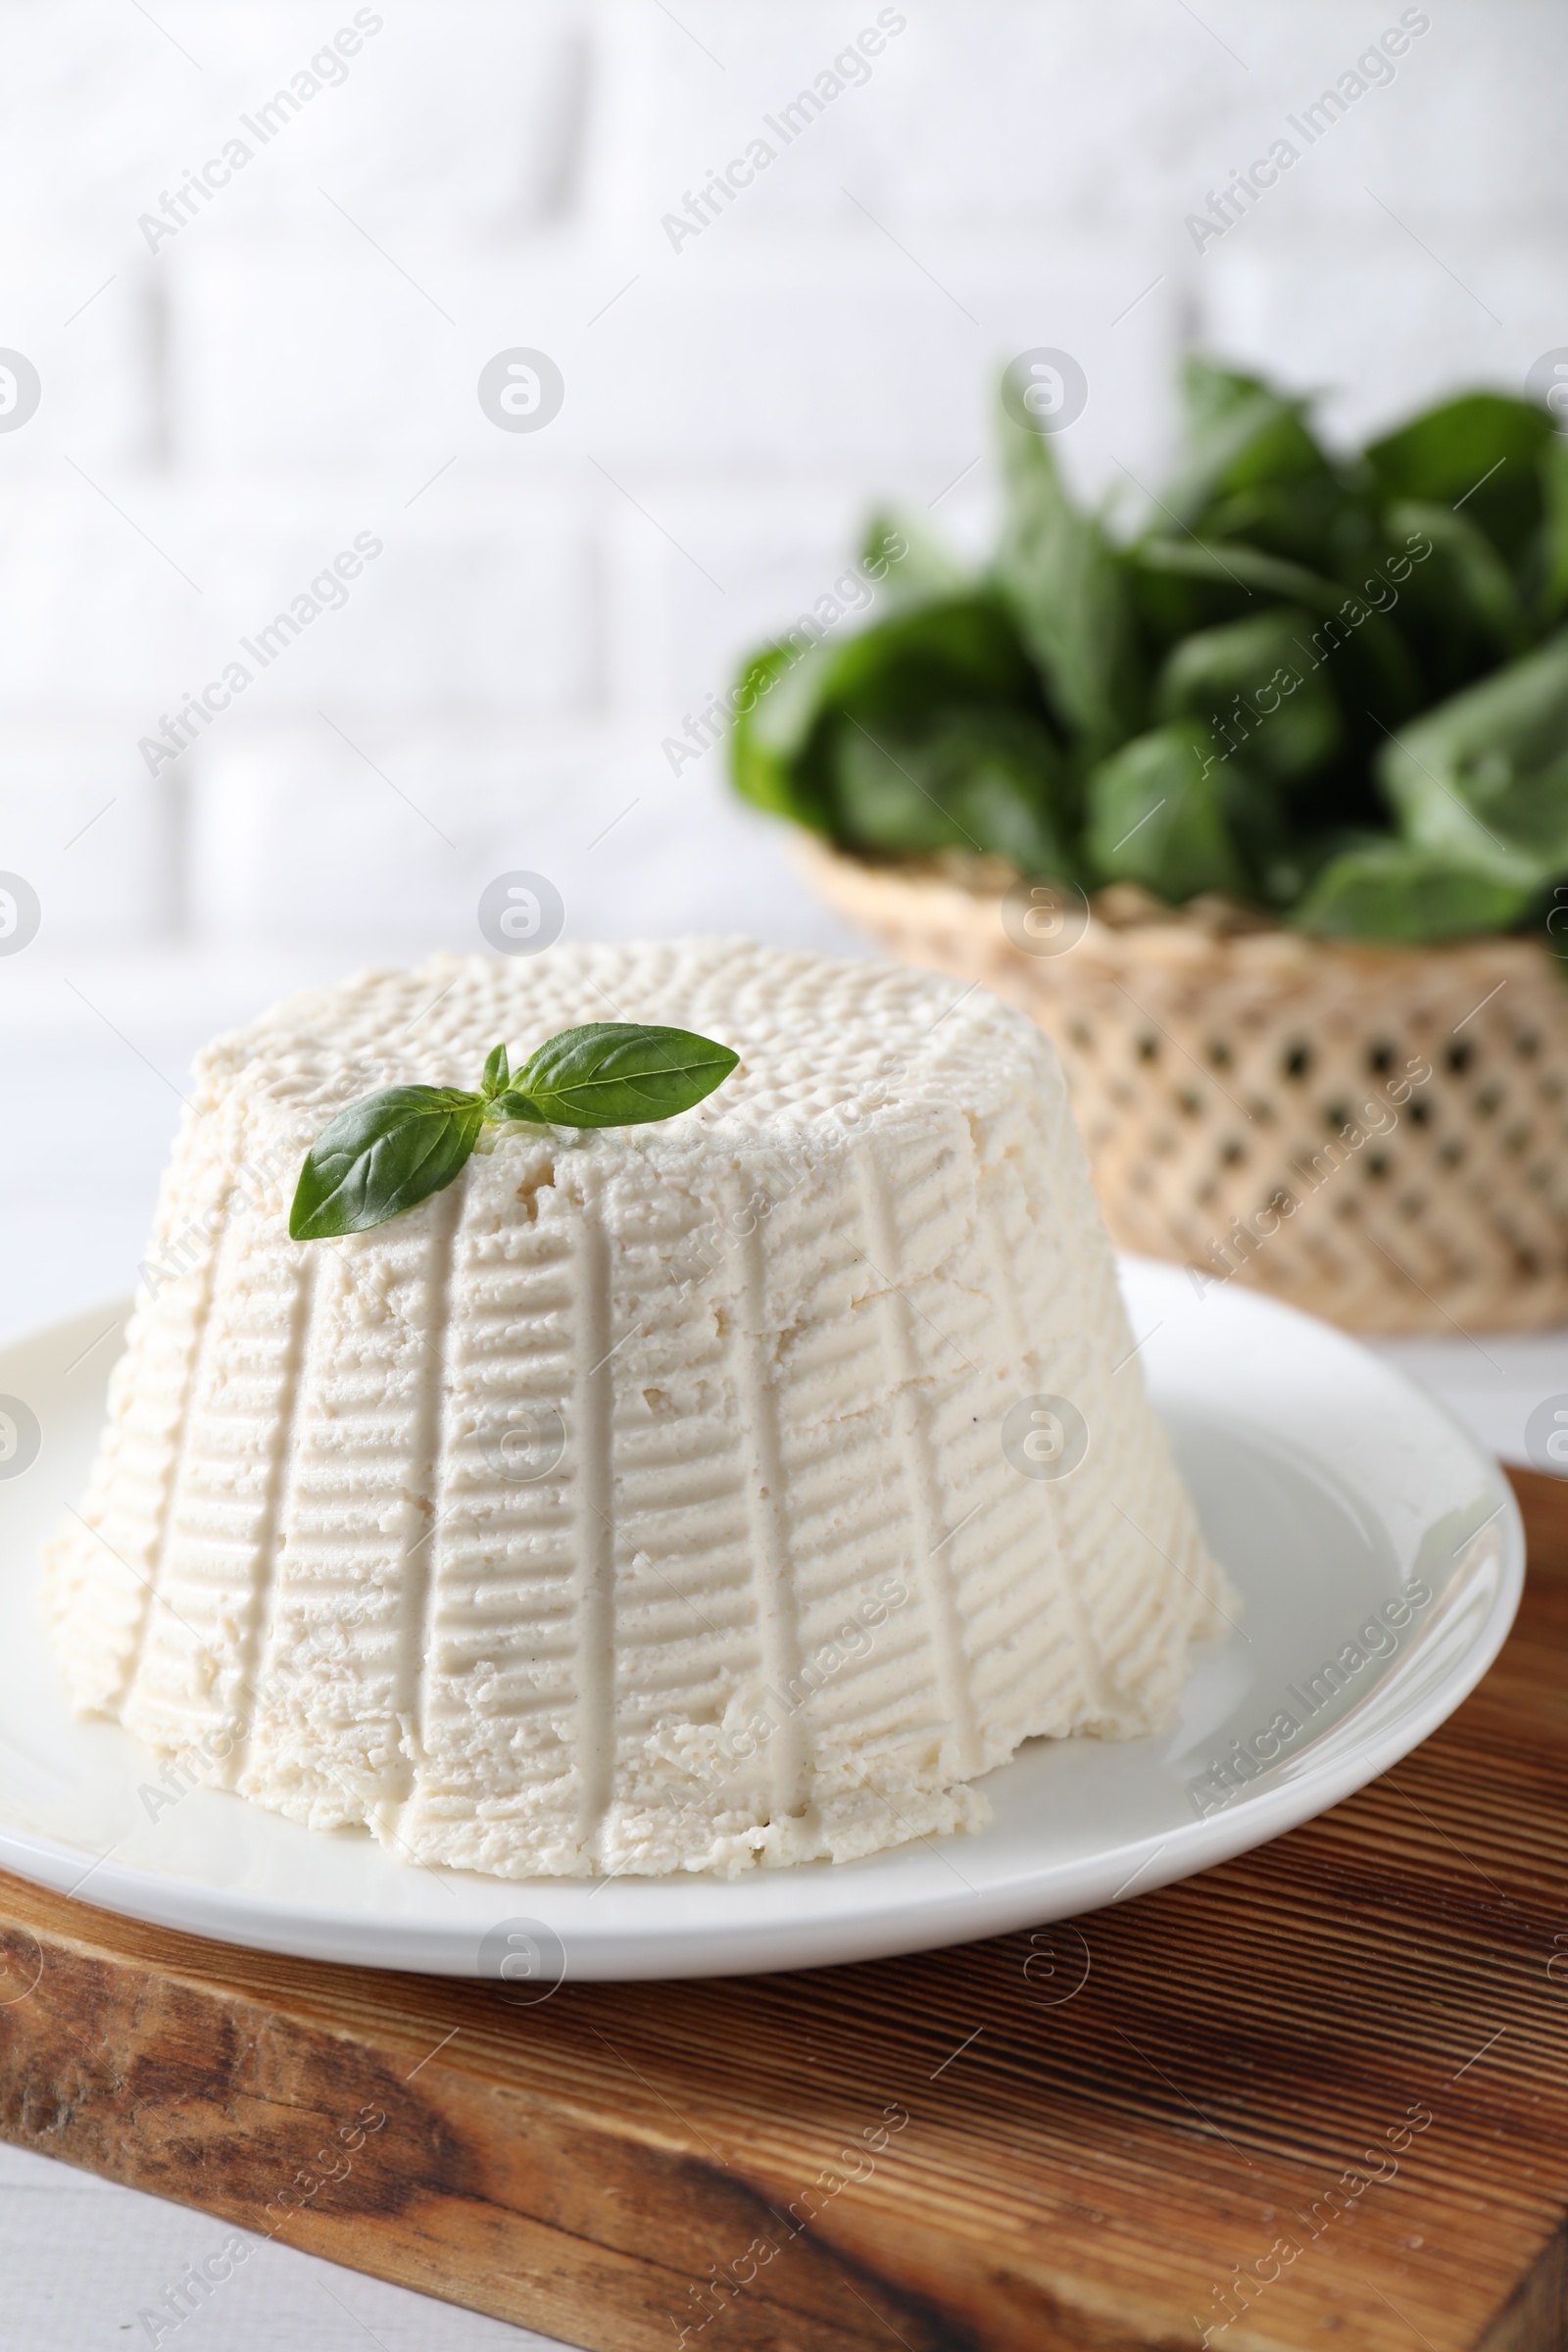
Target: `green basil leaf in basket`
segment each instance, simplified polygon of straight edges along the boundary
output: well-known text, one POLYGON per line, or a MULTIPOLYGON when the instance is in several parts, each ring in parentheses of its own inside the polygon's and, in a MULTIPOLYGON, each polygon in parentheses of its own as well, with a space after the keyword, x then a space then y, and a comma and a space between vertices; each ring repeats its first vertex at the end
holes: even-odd
POLYGON ((1238 893, 1246 889, 1246 876, 1225 817, 1220 746, 1200 719, 1177 718, 1122 747, 1094 770, 1088 781, 1086 850, 1098 879, 1135 881, 1175 902, 1207 891, 1238 893))
POLYGON ((1311 615, 1307 630, 1333 630, 1347 593, 1340 581, 1234 539, 1221 544, 1171 535, 1162 528, 1148 532, 1130 545, 1125 559, 1140 630, 1154 667, 1189 636, 1233 622, 1254 619, 1283 605, 1311 615))
POLYGON ((1545 407, 1485 391, 1440 402, 1355 454, 1331 453, 1314 433, 1308 401, 1198 358, 1185 368, 1185 448, 1174 478, 1147 491, 1147 522, 1130 538, 1074 499, 1057 469, 1058 442, 1018 422, 1018 399, 1003 400, 1004 524, 991 565, 968 580, 920 529, 878 516, 861 566, 881 566, 884 601, 873 619, 813 644, 809 615, 753 662, 733 755, 739 790, 853 851, 879 856, 984 850, 1026 871, 1094 884, 1125 877, 1173 905, 1215 890, 1343 936, 1421 940, 1518 927, 1568 870, 1568 640, 1542 642, 1568 619, 1568 445, 1545 407))
POLYGON ((1528 887, 1472 866, 1446 853, 1396 841, 1382 841, 1343 853, 1323 866, 1292 918, 1298 928, 1318 935, 1402 944, 1434 942, 1505 929, 1521 920, 1536 894, 1528 887))
POLYGON ((1050 438, 1018 424, 1004 410, 1001 425, 1005 488, 1004 519, 994 569, 999 591, 1043 677, 1056 717, 1095 750, 1106 750, 1142 724, 1144 703, 1130 584, 1125 565, 1099 517, 1080 511, 1061 482, 1050 438))
POLYGON ((963 596, 970 584, 967 569, 923 520, 901 512, 877 511, 868 521, 858 557, 858 568, 883 605, 945 601, 963 596))
POLYGON ((1161 493, 1161 504, 1186 523, 1227 499, 1251 492, 1335 481, 1334 469, 1306 421, 1310 405, 1304 398, 1283 394, 1261 380, 1193 357, 1183 370, 1185 446, 1176 476, 1161 493))
POLYGON ((822 680, 833 656, 828 645, 792 636, 753 657, 744 666, 736 688, 737 712, 730 743, 730 775, 739 794, 755 807, 824 834, 833 831, 833 811, 818 776, 807 769, 806 751, 820 713, 822 680))
POLYGON ((743 798, 821 831, 845 838, 837 755, 842 736, 861 729, 876 739, 945 724, 964 710, 1020 713, 1044 722, 1039 685, 1015 631, 993 595, 973 589, 956 598, 896 609, 849 638, 810 640, 804 617, 790 637, 752 661, 744 674, 731 757, 733 779, 743 798))
POLYGON ((828 648, 829 657, 820 673, 819 713, 846 712, 867 725, 902 724, 913 716, 942 716, 963 706, 1039 708, 1039 687, 1016 630, 994 595, 972 587, 960 595, 898 610, 828 648))
POLYGON ((1329 654, 1311 642, 1315 616, 1288 606, 1185 638, 1168 656, 1156 683, 1156 709, 1161 718, 1191 717, 1208 721, 1227 748, 1245 749, 1246 766, 1254 774, 1283 781, 1305 776, 1332 760, 1342 747, 1345 732, 1339 705, 1329 680, 1329 654))
MULTIPOLYGON (((1211 591, 1229 592, 1222 610, 1225 617, 1255 612, 1259 595, 1311 609, 1315 613, 1336 612, 1345 594, 1342 584, 1298 564, 1232 539, 1216 544, 1171 535, 1157 527, 1137 542, 1129 553, 1136 568, 1169 581, 1200 583, 1211 591)), ((1187 626, 1206 625, 1206 620, 1195 618, 1187 626)))
POLYGON ((1531 640, 1531 622, 1515 577, 1495 546, 1466 514, 1424 502, 1399 500, 1390 505, 1386 518, 1394 541, 1405 554, 1406 574, 1398 590, 1407 624, 1436 647, 1435 680, 1441 693, 1456 680, 1523 651, 1531 640))
POLYGON ((420 1084, 386 1089, 353 1103, 333 1117, 313 1144, 302 1168, 291 1209, 288 1232, 295 1240, 316 1240, 368 1230, 447 1187, 469 1159, 483 1124, 483 1100, 475 1094, 420 1084))
POLYGON ((1566 632, 1544 648, 1468 689, 1407 726, 1386 745, 1378 765, 1384 787, 1409 842, 1518 885, 1542 887, 1568 870, 1568 636, 1566 632))
POLYGON ((1538 616, 1547 625, 1560 618, 1568 607, 1568 436, 1555 432, 1540 453, 1539 467, 1543 500, 1542 535, 1535 559, 1534 603, 1538 616))
POLYGON ((1545 408, 1491 392, 1476 392, 1442 403, 1367 447, 1364 458, 1386 495, 1458 510, 1514 564, 1525 554, 1541 522, 1542 501, 1539 459, 1555 428, 1545 408))
POLYGON ((953 717, 930 732, 876 733, 855 722, 841 726, 835 741, 836 799, 843 840, 873 853, 934 852, 951 848, 1004 857, 1025 872, 1073 878, 1075 864, 1068 828, 1059 815, 1071 800, 1062 755, 1042 725, 1018 713, 979 710, 953 717))
POLYGON ((564 1031, 543 1044, 514 1075, 514 1086, 549 1123, 584 1129, 662 1121, 701 1102, 737 1067, 739 1055, 730 1048, 682 1029, 620 1023, 592 1023, 564 1031))

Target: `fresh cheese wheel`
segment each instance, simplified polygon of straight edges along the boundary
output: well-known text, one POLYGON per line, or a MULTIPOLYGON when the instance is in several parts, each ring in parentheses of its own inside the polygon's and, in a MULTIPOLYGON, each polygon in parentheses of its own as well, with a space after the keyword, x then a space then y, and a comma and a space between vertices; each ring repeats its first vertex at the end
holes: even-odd
POLYGON ((183 1770, 319 1831, 365 1825, 398 1857, 518 1878, 841 1861, 986 1818, 974 1781, 1033 1737, 1144 1735, 1171 1717, 1193 1642, 1233 1608, 1150 1407, 1054 1054, 1040 1032, 986 993, 908 968, 819 959, 730 941, 552 949, 532 959, 442 958, 302 995, 205 1051, 169 1172, 88 1495, 50 1552, 52 1638, 75 1703, 180 1756, 183 1770), (505 1039, 514 1065, 561 1028, 607 1018, 683 1026, 735 1047, 741 1065, 703 1104, 665 1123, 602 1131, 508 1126, 444 1192, 368 1234, 300 1245, 286 1227, 301 1155, 336 1109, 394 1082, 476 1086, 488 1049, 505 1039))

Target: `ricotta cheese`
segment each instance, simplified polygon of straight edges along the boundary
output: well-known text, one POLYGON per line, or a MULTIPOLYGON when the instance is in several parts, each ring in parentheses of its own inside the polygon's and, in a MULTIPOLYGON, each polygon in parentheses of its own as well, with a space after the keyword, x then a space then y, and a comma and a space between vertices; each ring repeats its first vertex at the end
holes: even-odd
POLYGON ((74 1699, 246 1798, 320 1830, 365 1824, 397 1857, 504 1876, 720 1870, 857 1856, 986 1818, 974 1781, 1031 1737, 1143 1735, 1172 1713, 1193 1641, 1233 1608, 1150 1407, 1056 1060, 1044 1035, 983 991, 904 967, 827 961, 730 941, 553 949, 530 961, 445 957, 300 996, 204 1052, 172 1161, 88 1496, 50 1549, 52 1638, 74 1699), (444 1192, 373 1232, 296 1245, 285 1226, 302 1153, 337 1108, 393 1082, 474 1086, 488 1048, 505 1039, 514 1063, 562 1027, 611 1017, 680 1025, 735 1046, 741 1066, 709 1101, 668 1123, 596 1132, 510 1127, 444 1192))

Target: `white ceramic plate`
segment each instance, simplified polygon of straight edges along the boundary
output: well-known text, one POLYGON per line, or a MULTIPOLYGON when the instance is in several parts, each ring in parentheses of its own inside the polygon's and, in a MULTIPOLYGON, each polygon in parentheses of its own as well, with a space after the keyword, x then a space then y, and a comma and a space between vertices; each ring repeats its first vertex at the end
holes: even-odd
POLYGON ((222 1792, 192 1788, 172 1805, 147 1805, 160 1763, 117 1727, 73 1719, 42 1637, 39 1544, 83 1487, 123 1310, 111 1306, 0 1351, 0 1404, 20 1397, 41 1424, 42 1451, 22 1475, 0 1478, 0 1865, 82 1901, 211 1937, 327 1961, 503 1979, 518 1999, 540 1998, 560 1980, 716 1975, 840 1963, 962 1941, 1082 1913, 1190 1875, 1319 1813, 1400 1758, 1447 1716, 1484 1673, 1509 1630, 1522 1587, 1524 1544, 1518 1512, 1500 1470, 1424 1395, 1343 1334, 1261 1298, 1145 1261, 1125 1261, 1122 1278, 1152 1397, 1171 1431, 1208 1539, 1246 1601, 1238 1630, 1200 1652, 1173 1734, 1127 1743, 1034 1741, 985 1782, 995 1815, 985 1832, 925 1841, 846 1866, 810 1865, 743 1878, 506 1882, 399 1864, 365 1833, 311 1833, 222 1792))

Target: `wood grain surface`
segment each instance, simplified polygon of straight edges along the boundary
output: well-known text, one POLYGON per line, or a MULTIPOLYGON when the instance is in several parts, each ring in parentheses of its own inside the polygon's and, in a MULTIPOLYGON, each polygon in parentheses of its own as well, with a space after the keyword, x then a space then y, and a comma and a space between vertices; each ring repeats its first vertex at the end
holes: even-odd
MULTIPOLYGON (((1118 2347, 1368 2347, 1380 2352, 1545 2352, 1568 2333, 1568 1486, 1519 1472, 1532 1563, 1520 1623, 1493 1673, 1449 1724, 1399 1767, 1323 1818, 1232 1864, 1078 1923, 876 1966, 687 1984, 562 1987, 548 2003, 512 2007, 496 1989, 271 1959, 147 1929, 0 1878, 0 2135, 391 2279, 606 2352, 1109 2352, 1118 2347)), ((185 2287, 205 2340, 221 2342, 222 2278, 185 2287)))

